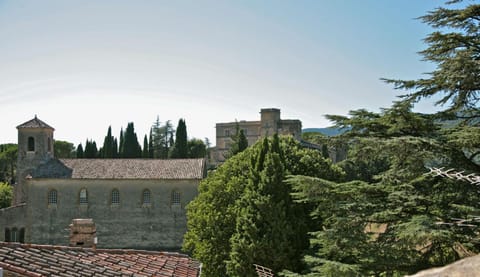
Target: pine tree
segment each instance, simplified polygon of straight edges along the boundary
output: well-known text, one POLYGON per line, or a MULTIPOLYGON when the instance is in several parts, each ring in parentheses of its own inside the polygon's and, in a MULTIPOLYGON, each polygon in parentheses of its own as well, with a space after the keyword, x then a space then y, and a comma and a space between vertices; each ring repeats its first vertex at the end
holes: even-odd
POLYGON ((187 131, 186 124, 184 119, 180 119, 176 130, 176 136, 174 145, 172 151, 171 158, 187 158, 188 156, 188 150, 187 131))

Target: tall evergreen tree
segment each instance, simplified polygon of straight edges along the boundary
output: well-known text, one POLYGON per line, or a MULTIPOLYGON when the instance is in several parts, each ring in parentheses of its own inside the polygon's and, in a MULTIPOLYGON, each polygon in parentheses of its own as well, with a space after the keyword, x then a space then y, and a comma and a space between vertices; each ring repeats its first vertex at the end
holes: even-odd
POLYGON ((144 138, 142 154, 142 158, 149 158, 149 145, 147 137, 147 135, 145 135, 144 138))
POLYGON ((149 156, 147 157, 151 158, 154 158, 154 152, 153 139, 152 128, 150 129, 149 138, 149 146, 148 144, 149 156))
POLYGON ((109 126, 108 129, 106 137, 105 137, 102 149, 103 149, 102 157, 105 158, 113 158, 113 153, 114 151, 113 146, 114 148, 113 142, 114 144, 114 139, 112 135, 111 126, 109 126))
POLYGON ((134 124, 135 123, 131 122, 127 125, 124 136, 123 155, 124 158, 140 158, 142 155, 141 147, 140 146, 134 128, 134 124))
POLYGON ((180 119, 176 130, 176 136, 174 145, 172 151, 171 158, 187 158, 188 156, 188 148, 187 133, 187 129, 186 124, 184 119, 180 119))
POLYGON ((124 135, 123 128, 121 128, 119 138, 119 144, 118 157, 120 158, 124 158, 124 149, 125 139, 124 135))
POLYGON ((98 157, 97 154, 98 150, 96 144, 96 142, 92 140, 88 140, 87 138, 84 154, 84 158, 93 159, 98 157))
MULTIPOLYGON (((278 145, 282 151, 273 153, 270 149, 278 149, 275 145, 270 146, 273 139, 261 140, 251 147, 229 159, 200 184, 198 196, 187 206, 188 230, 184 238, 184 249, 191 252, 194 257, 203 263, 202 271, 205 275, 214 277, 235 276, 243 276, 243 272, 251 273, 253 266, 241 260, 250 253, 244 242, 250 240, 252 249, 257 249, 259 253, 269 253, 263 257, 259 257, 258 263, 277 269, 287 255, 291 259, 285 262, 285 267, 298 269, 301 252, 307 248, 307 222, 303 204, 293 203, 287 204, 290 200, 281 201, 282 196, 291 197, 284 190, 290 191, 290 187, 278 182, 278 178, 287 174, 299 174, 320 177, 331 180, 336 180, 342 176, 341 170, 330 162, 322 158, 319 152, 302 148, 299 143, 292 138, 280 138, 278 145), (289 219, 294 215, 288 226, 270 238, 270 234, 281 227, 283 223, 283 211, 289 219), (290 240, 291 250, 284 250, 286 240, 290 240), (252 222, 253 225, 241 227, 243 222, 252 222), (272 192, 275 188, 275 183, 279 185, 278 192, 272 192), (266 232, 266 234, 260 242, 261 232, 266 232), (279 262, 271 261, 278 257, 279 262), (283 171, 277 172, 283 165, 283 171), (260 192, 254 191, 257 186, 260 192), (227 274, 227 263, 230 268, 227 274), (235 244, 235 253, 232 249, 235 244), (272 245, 278 242, 278 246, 272 245), (294 237, 289 235, 295 233, 294 237), (258 220, 253 217, 258 216, 258 220)), ((254 258, 261 255, 252 254, 254 258)))
POLYGON ((118 158, 119 156, 118 149, 118 145, 117 138, 114 138, 113 144, 112 147, 112 158, 118 158))
POLYGON ((76 153, 76 157, 82 159, 80 158, 84 158, 84 152, 82 144, 81 143, 77 146, 76 153))

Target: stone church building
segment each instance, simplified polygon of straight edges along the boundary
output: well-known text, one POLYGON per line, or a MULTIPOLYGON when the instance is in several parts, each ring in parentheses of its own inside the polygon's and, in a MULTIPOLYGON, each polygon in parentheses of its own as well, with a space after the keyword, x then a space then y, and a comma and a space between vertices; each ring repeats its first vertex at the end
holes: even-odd
POLYGON ((206 176, 205 159, 176 159, 168 160, 146 159, 56 159, 53 154, 54 128, 36 118, 17 126, 18 136, 17 183, 14 187, 14 199, 12 207, 0 210, 0 240, 39 244, 66 245, 77 246, 83 243, 78 241, 72 242, 69 237, 69 227, 73 219, 87 218, 93 220, 96 227, 96 240, 99 248, 127 248, 165 250, 176 250, 180 249, 186 228, 186 215, 185 206, 197 195, 199 182, 206 176))

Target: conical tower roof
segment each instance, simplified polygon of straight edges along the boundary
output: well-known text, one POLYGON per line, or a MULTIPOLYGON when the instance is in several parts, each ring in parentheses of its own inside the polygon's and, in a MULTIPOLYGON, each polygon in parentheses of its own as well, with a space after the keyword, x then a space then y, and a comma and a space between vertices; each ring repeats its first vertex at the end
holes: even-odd
POLYGON ((50 126, 41 120, 37 118, 36 114, 35 117, 32 119, 22 124, 17 126, 17 129, 24 128, 44 128, 54 130, 54 128, 50 126))

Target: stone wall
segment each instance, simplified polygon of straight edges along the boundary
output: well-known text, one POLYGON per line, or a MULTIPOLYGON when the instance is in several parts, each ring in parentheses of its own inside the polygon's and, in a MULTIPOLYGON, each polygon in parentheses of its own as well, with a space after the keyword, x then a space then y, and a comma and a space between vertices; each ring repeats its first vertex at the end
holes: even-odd
POLYGON ((91 180, 69 179, 31 179, 27 183, 28 194, 26 242, 38 244, 50 244, 69 245, 69 224, 76 218, 91 218, 96 226, 96 234, 99 248, 127 248, 169 250, 176 250, 180 249, 186 228, 186 216, 185 205, 191 201, 197 194, 198 180, 91 180), (48 205, 48 191, 54 188, 57 192, 57 204, 48 205), (88 204, 79 204, 79 192, 83 188, 87 189, 88 197, 88 204), (111 194, 113 189, 118 189, 120 197, 120 204, 111 204, 111 194), (150 189, 151 204, 143 204, 142 198, 144 189, 150 189), (172 190, 180 193, 180 205, 172 203, 172 190))
POLYGON ((10 207, 2 209, 0 209, 0 241, 7 241, 11 239, 5 237, 6 229, 11 231, 15 229, 19 232, 23 228, 25 231, 27 224, 26 219, 26 215, 27 211, 26 204, 22 204, 10 207))

